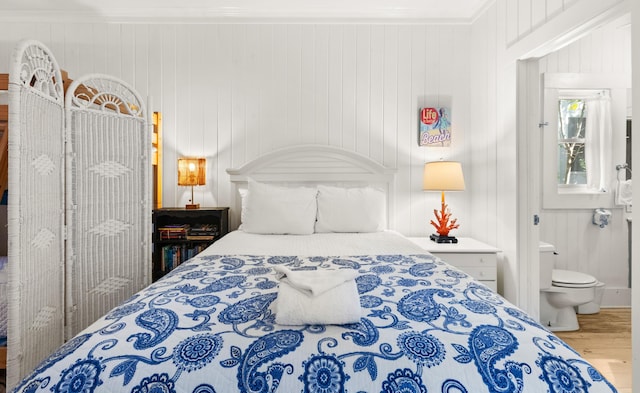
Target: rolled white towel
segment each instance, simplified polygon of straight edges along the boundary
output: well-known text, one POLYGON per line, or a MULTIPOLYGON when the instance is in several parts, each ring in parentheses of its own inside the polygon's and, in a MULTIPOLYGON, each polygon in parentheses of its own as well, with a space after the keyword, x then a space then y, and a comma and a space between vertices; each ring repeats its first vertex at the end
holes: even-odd
POLYGON ((278 273, 278 277, 281 281, 286 278, 290 285, 296 289, 308 295, 315 296, 319 295, 347 281, 353 280, 360 275, 356 270, 348 270, 344 269, 338 270, 306 270, 294 271, 283 266, 277 266, 273 268, 278 273))
POLYGON ((632 205, 632 179, 624 181, 618 181, 618 184, 616 192, 616 205, 632 205))
POLYGON ((277 270, 282 274, 283 270, 288 271, 288 275, 281 275, 277 299, 274 305, 276 317, 276 323, 284 325, 329 324, 343 324, 359 322, 362 315, 359 296, 355 279, 357 272, 346 270, 318 271, 294 271, 285 268, 277 270))

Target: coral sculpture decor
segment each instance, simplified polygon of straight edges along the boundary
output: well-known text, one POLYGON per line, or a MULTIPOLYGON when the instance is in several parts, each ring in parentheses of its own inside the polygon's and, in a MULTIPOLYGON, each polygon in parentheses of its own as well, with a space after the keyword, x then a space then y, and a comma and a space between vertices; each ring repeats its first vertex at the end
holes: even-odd
POLYGON ((431 224, 436 228, 438 235, 434 234, 430 235, 430 239, 438 243, 457 243, 457 238, 448 235, 451 230, 460 227, 457 223, 457 219, 451 219, 451 213, 445 202, 445 191, 460 191, 465 189, 464 179, 460 162, 451 161, 433 161, 425 164, 423 178, 423 190, 432 191, 441 191, 441 211, 434 210, 436 220, 431 220, 431 224))
POLYGON ((431 220, 430 222, 435 228, 438 234, 445 237, 449 234, 450 230, 458 228, 457 219, 451 219, 451 213, 449 209, 447 203, 446 205, 443 196, 441 204, 441 211, 434 209, 434 213, 436 217, 437 221, 431 220))

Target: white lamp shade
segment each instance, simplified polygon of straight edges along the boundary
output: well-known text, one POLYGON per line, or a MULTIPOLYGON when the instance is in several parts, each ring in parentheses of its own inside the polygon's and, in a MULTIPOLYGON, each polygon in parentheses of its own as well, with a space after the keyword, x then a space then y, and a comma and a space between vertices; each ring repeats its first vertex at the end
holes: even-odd
POLYGON ((460 162, 448 161, 427 162, 424 167, 423 182, 423 190, 434 191, 461 191, 465 189, 464 179, 462 169, 460 162))

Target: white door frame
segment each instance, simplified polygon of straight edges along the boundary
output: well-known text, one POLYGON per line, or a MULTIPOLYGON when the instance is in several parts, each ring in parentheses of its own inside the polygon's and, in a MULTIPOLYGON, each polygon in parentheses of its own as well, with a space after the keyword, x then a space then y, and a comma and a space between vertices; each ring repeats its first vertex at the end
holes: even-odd
POLYGON ((571 30, 556 36, 547 31, 549 35, 547 42, 530 51, 523 49, 530 43, 522 42, 509 49, 508 58, 516 59, 516 118, 514 126, 517 131, 517 264, 518 273, 517 304, 535 318, 539 317, 539 279, 531 279, 539 276, 539 228, 535 221, 540 215, 541 203, 541 134, 539 124, 545 122, 541 117, 542 100, 542 88, 537 59, 557 50, 587 34, 591 31, 629 12, 626 2, 613 7, 571 30))

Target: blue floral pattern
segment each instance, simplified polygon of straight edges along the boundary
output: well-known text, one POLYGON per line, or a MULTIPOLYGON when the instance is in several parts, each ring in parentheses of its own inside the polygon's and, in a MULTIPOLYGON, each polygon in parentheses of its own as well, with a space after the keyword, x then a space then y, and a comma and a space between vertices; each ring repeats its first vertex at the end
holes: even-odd
POLYGON ((544 380, 548 385, 550 393, 574 393, 587 392, 590 385, 586 382, 580 374, 580 371, 565 361, 561 358, 552 356, 544 356, 536 362, 542 370, 542 374, 540 378, 544 380))
POLYGON ((405 332, 398 337, 398 345, 407 357, 419 365, 430 367, 436 366, 442 362, 445 356, 445 347, 437 338, 430 334, 426 334, 414 332, 405 332))
POLYGON ((299 392, 311 393, 364 392, 403 393, 468 392, 547 392, 551 393, 616 392, 615 388, 578 354, 529 316, 464 273, 431 255, 373 255, 324 257, 215 255, 206 252, 179 266, 161 280, 146 288, 90 326, 47 358, 16 388, 16 392, 78 393, 107 392, 160 393, 215 393, 236 391, 244 393, 276 393, 299 392), (363 313, 358 323, 343 325, 282 326, 275 323, 275 303, 278 291, 275 268, 278 264, 300 270, 350 269, 358 271, 356 281, 363 313))
POLYGON ((134 387, 131 393, 176 393, 174 386, 174 382, 169 378, 168 374, 165 373, 161 374, 155 374, 148 378, 143 378, 139 386, 134 387))
POLYGON ((304 393, 337 393, 344 392, 344 385, 349 376, 344 373, 343 369, 344 363, 332 356, 320 355, 311 357, 309 360, 303 362, 304 374, 299 378, 304 384, 304 393))
POLYGON ((84 393, 93 392, 101 382, 99 378, 101 367, 98 361, 92 360, 86 360, 84 361, 80 361, 73 365, 68 369, 64 371, 57 385, 54 390, 57 393, 84 393))
POLYGON ((219 352, 222 346, 222 338, 207 333, 190 337, 184 340, 175 347, 173 353, 174 357, 173 361, 179 368, 190 372, 201 368, 212 361, 219 352))

